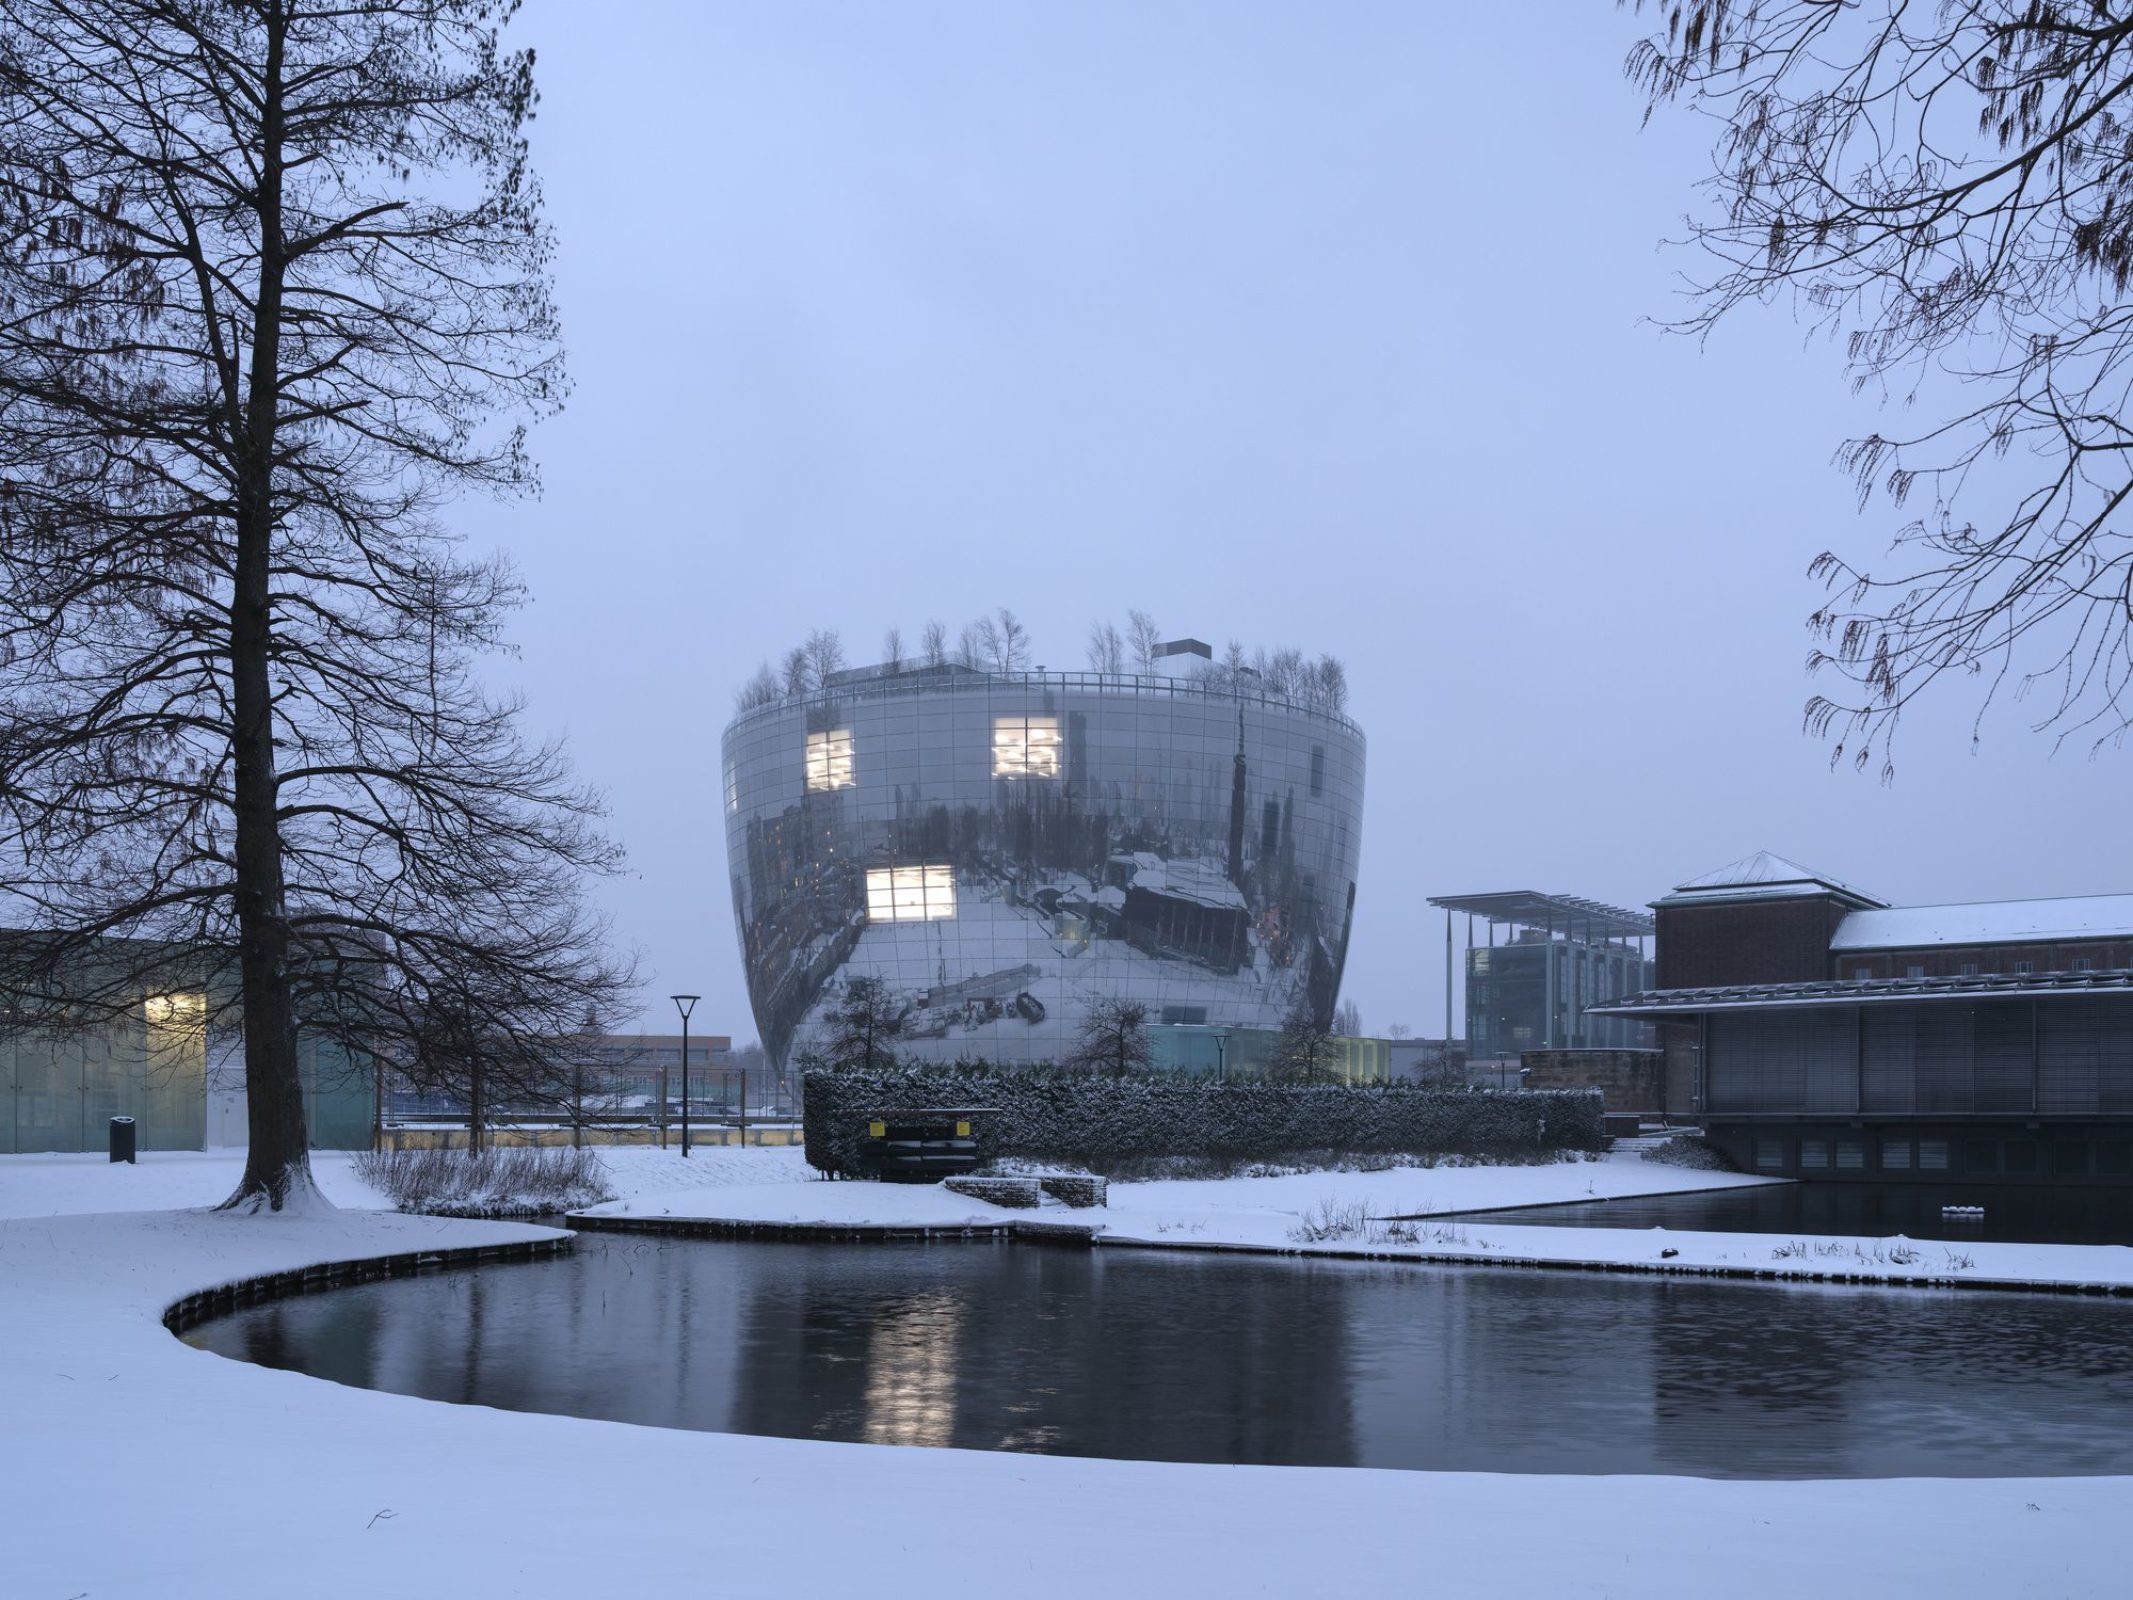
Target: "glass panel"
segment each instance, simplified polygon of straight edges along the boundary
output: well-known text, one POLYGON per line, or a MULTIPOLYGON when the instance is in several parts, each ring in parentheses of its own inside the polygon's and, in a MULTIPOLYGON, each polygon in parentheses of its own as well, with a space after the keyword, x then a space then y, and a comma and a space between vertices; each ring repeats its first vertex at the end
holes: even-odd
POLYGON ((806 787, 812 791, 825 791, 851 787, 854 783, 853 736, 850 729, 833 729, 806 734, 805 775, 806 787))
POLYGON ((1057 716, 1016 716, 995 718, 993 732, 993 774, 997 777, 1020 778, 1055 778, 1059 776, 1061 743, 1057 716))
POLYGON ((940 920, 951 919, 957 914, 953 869, 942 864, 921 866, 871 869, 866 872, 867 909, 869 920, 877 922, 940 920))

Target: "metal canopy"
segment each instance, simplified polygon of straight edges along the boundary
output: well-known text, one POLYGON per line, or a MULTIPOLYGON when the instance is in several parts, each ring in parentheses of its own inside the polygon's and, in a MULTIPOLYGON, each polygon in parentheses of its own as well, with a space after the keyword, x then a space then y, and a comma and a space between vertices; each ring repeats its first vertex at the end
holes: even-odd
POLYGON ((1653 935, 1655 923, 1648 915, 1579 897, 1518 890, 1470 895, 1431 897, 1427 904, 1519 927, 1569 930, 1574 926, 1602 938, 1633 938, 1653 935))

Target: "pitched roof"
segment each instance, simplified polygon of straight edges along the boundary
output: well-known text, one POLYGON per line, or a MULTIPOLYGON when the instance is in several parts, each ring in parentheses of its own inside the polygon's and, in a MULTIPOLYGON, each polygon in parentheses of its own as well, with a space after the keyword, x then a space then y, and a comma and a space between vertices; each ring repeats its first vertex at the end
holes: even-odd
POLYGON ((1846 884, 1767 851, 1761 851, 1676 886, 1670 894, 1654 904, 1663 905, 1748 899, 1794 898, 1833 895, 1861 909, 1885 907, 1885 903, 1846 884))

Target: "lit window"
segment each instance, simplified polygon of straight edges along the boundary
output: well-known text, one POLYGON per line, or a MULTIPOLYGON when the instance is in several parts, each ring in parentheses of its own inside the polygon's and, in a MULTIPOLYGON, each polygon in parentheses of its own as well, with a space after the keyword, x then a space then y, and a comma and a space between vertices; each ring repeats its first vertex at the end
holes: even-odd
POLYGON ((853 786, 853 737, 849 728, 809 733, 806 737, 805 771, 807 788, 812 791, 831 790, 853 786))
POLYGON ((951 919, 956 915, 953 869, 948 864, 867 869, 866 882, 869 919, 876 922, 951 919))
POLYGON ((1055 716, 1012 716, 995 718, 993 732, 993 772, 996 777, 1019 778, 1057 778, 1060 771, 1060 738, 1058 720, 1055 716))

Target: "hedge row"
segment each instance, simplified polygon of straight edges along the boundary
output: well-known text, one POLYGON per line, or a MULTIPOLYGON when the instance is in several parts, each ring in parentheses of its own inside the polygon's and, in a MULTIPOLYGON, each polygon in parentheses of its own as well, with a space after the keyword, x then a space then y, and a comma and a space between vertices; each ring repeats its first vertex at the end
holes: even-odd
POLYGON ((1161 1076, 1112 1077, 1075 1072, 956 1069, 809 1072, 804 1075, 804 1136, 808 1161, 823 1172, 853 1176, 869 1118, 882 1112, 959 1107, 989 1108, 972 1129, 982 1158, 1018 1157, 1079 1162, 1101 1170, 1123 1159, 1147 1157, 1204 1157, 1229 1160, 1273 1159, 1293 1152, 1333 1150, 1354 1154, 1499 1154, 1603 1149, 1602 1098, 1598 1090, 1531 1091, 1447 1090, 1405 1086, 1296 1086, 1161 1076))

